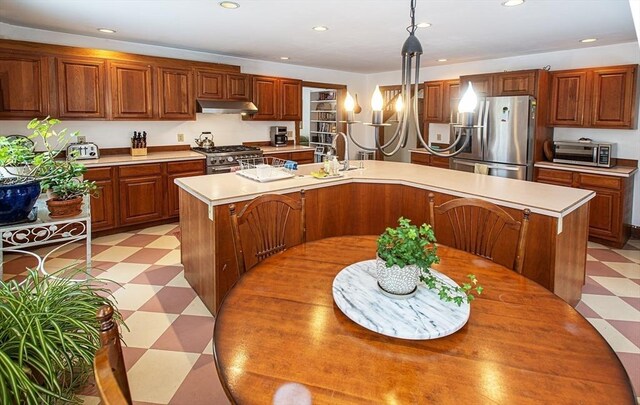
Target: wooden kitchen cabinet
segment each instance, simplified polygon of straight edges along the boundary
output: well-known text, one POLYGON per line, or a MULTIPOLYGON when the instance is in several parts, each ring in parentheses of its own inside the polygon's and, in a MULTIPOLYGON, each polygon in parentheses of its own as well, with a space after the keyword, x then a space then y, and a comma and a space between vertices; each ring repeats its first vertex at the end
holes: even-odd
POLYGON ((589 216, 589 236, 592 241, 619 248, 623 247, 630 236, 631 210, 633 187, 633 177, 619 177, 588 173, 544 168, 535 168, 535 177, 537 182, 579 188, 594 191, 597 195, 590 201, 589 216))
POLYGON ((196 69, 196 94, 198 99, 219 100, 226 100, 245 101, 250 99, 250 95, 251 85, 250 76, 238 73, 226 73, 209 69, 196 69))
POLYGON ((56 75, 58 86, 58 118, 107 119, 106 82, 106 61, 101 59, 58 57, 56 61, 56 75))
POLYGON ((97 188, 95 193, 91 198, 91 221, 92 231, 99 231, 112 229, 116 227, 117 205, 115 200, 116 192, 116 184, 114 180, 115 176, 115 169, 111 168, 89 168, 83 176, 86 180, 94 181, 97 188))
POLYGON ((109 61, 109 76, 111 96, 112 119, 150 119, 154 118, 154 112, 153 71, 152 66, 148 64, 129 62, 109 61))
POLYGON ((428 153, 416 152, 411 152, 411 163, 416 164, 422 165, 442 168, 449 169, 450 158, 448 158, 432 155, 428 153))
POLYGON ((632 129, 636 128, 637 122, 636 112, 637 104, 637 65, 619 66, 571 70, 551 72, 551 93, 549 123, 553 126, 632 129))
POLYGON ((0 119, 30 119, 35 117, 43 118, 49 115, 49 58, 35 53, 25 53, 10 51, 0 51, 0 119))
POLYGON ((243 117, 244 119, 259 120, 294 121, 300 121, 302 112, 302 83, 300 80, 279 78, 260 76, 254 76, 252 80, 253 84, 253 101, 256 105, 258 109, 257 113, 250 116, 243 117))
POLYGON ((195 120, 195 100, 193 88, 193 73, 191 69, 186 69, 158 67, 158 85, 159 119, 184 120, 195 120))
POLYGON ((478 97, 486 97, 493 96, 493 90, 494 74, 481 74, 477 75, 460 76, 460 96, 462 97, 467 89, 469 83, 471 83, 475 92, 478 97))
POLYGON ((449 117, 444 115, 444 81, 429 81, 424 83, 424 121, 437 123, 448 122, 449 117))
POLYGON ((250 100, 251 84, 250 76, 243 74, 234 74, 230 73, 225 75, 226 87, 226 99, 229 100, 242 101, 246 101, 250 100))
POLYGON ((445 123, 450 123, 455 121, 455 116, 452 120, 451 113, 451 107, 453 102, 456 107, 457 112, 457 105, 461 96, 460 91, 460 80, 444 80, 443 83, 444 92, 443 101, 443 118, 445 123))
POLYGON ((203 175, 206 173, 205 164, 205 160, 192 160, 194 161, 174 162, 167 162, 167 178, 166 187, 168 198, 168 217, 177 217, 179 214, 179 188, 174 182, 175 179, 185 177, 189 177, 203 175))
POLYGON ((145 164, 126 166, 122 166, 118 168, 119 183, 119 189, 120 225, 129 225, 147 222, 162 219, 165 215, 164 202, 166 198, 165 193, 165 183, 162 176, 162 164, 159 163, 155 164, 145 164))
POLYGON ((493 87, 492 96, 509 96, 534 95, 536 90, 536 79, 537 73, 534 69, 529 71, 519 71, 499 73, 494 75, 493 82, 493 87))

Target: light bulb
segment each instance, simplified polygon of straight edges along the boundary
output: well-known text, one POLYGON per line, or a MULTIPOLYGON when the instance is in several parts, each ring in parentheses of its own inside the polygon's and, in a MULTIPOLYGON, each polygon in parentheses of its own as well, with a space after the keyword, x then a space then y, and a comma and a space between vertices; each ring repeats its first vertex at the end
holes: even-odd
POLYGON ((372 110, 375 111, 382 111, 384 102, 383 99, 382 94, 380 91, 379 86, 376 86, 375 90, 372 97, 371 102, 372 110))
POLYGON ((353 112, 355 107, 355 103, 353 98, 348 91, 347 91, 344 103, 344 107, 345 111, 349 112, 353 112))
POLYGON ((478 102, 478 98, 473 89, 470 82, 469 85, 458 105, 458 112, 461 113, 470 112, 474 112, 478 102))
POLYGON ((396 112, 401 112, 403 109, 404 103, 403 105, 403 100, 401 94, 397 97, 395 104, 395 108, 396 112))

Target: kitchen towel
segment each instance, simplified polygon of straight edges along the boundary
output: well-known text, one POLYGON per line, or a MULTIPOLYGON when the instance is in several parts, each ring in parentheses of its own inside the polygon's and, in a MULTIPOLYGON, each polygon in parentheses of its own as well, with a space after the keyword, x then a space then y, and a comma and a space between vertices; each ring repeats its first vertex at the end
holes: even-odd
POLYGON ((489 168, 487 165, 479 163, 475 163, 474 166, 474 173, 479 174, 488 175, 489 173, 489 168))

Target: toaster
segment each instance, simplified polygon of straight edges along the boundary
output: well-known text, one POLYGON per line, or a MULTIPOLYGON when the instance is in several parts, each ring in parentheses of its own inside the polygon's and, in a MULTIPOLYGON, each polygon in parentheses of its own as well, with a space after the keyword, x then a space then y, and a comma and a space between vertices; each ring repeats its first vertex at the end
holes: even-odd
POLYGON ((99 159, 99 150, 98 146, 94 143, 88 142, 77 143, 69 144, 66 150, 67 156, 75 155, 76 159, 80 160, 99 159))

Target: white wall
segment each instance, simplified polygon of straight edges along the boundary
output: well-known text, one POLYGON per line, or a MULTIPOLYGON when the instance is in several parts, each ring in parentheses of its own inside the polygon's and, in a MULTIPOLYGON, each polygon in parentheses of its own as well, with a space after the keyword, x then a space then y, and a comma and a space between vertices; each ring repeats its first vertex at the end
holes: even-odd
MULTIPOLYGON (((81 47, 103 49, 147 55, 236 65, 240 65, 243 73, 259 74, 295 78, 302 80, 347 85, 352 92, 364 92, 365 77, 361 74, 325 69, 298 66, 289 64, 245 59, 194 51, 98 38, 27 28, 0 23, 0 38, 81 47)), ((294 130, 294 122, 260 122, 242 121, 239 115, 198 114, 196 121, 176 122, 158 121, 129 121, 125 122, 103 121, 66 121, 62 124, 72 130, 80 130, 82 135, 86 136, 88 141, 96 142, 100 147, 127 147, 133 131, 146 130, 149 136, 149 145, 165 145, 178 144, 177 133, 185 133, 185 143, 193 144, 192 140, 203 131, 211 131, 214 135, 215 142, 219 145, 237 144, 246 141, 258 141, 269 140, 269 127, 273 125, 286 125, 290 131, 294 130)), ((0 121, 0 134, 27 134, 26 125, 28 121, 0 121)))
MULTIPOLYGON (((550 64, 551 70, 559 70, 586 67, 607 66, 640 63, 640 48, 637 42, 607 46, 594 46, 578 49, 480 61, 424 68, 420 70, 420 81, 449 79, 456 78, 462 75, 540 68, 550 64)), ((640 129, 632 130, 612 130, 568 128, 554 128, 554 139, 561 140, 576 140, 581 137, 588 137, 598 141, 617 143, 617 157, 622 158, 640 160, 640 129)), ((400 84, 400 71, 395 71, 368 75, 366 81, 368 91, 365 99, 369 100, 376 85, 387 85, 400 84)), ((640 227, 640 173, 636 173, 635 179, 632 224, 640 227)), ((371 113, 369 102, 363 104, 363 116, 369 117, 371 113)), ((640 104, 636 115, 640 118, 640 104)))

